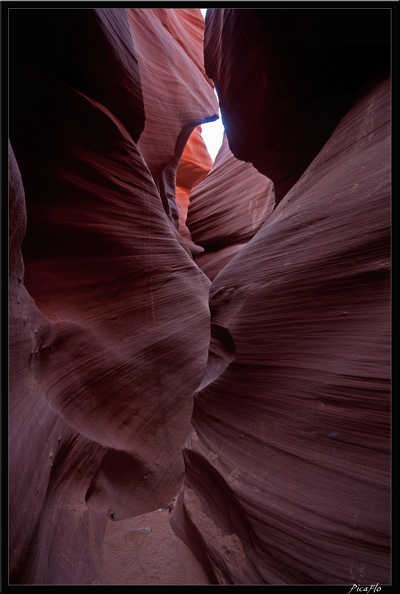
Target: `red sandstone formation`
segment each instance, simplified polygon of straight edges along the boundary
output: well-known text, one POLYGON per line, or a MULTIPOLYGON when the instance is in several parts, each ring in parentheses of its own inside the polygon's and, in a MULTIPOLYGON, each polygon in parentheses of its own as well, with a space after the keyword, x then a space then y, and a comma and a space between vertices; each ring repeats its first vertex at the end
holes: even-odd
MULTIPOLYGON (((141 93, 142 84, 125 10, 83 11, 82 20, 74 12, 59 10, 51 17, 52 35, 47 37, 48 17, 33 30, 44 46, 20 56, 19 36, 27 33, 21 24, 31 24, 31 10, 12 16, 11 33, 13 37, 11 139, 25 186, 28 224, 23 248, 25 280, 19 259, 11 296, 10 343, 12 375, 10 385, 10 500, 12 504, 10 536, 10 573, 12 583, 56 584, 100 582, 104 579, 101 554, 109 507, 115 511, 115 520, 141 515, 168 505, 178 490, 183 477, 182 447, 191 418, 193 393, 201 381, 206 362, 209 340, 208 280, 176 240, 178 236, 165 212, 160 194, 136 140, 143 125, 141 93), (116 78, 109 97, 129 97, 132 104, 130 119, 99 91, 101 67, 89 50, 87 65, 80 41, 87 36, 117 62, 110 75, 116 78), (67 53, 51 54, 53 36, 67 53), (129 87, 125 87, 126 77, 133 79, 129 87)), ((160 113, 160 135, 156 148, 169 164, 174 158, 180 135, 215 112, 215 93, 204 75, 192 76, 202 55, 202 44, 194 37, 191 53, 198 58, 191 68, 189 58, 185 61, 188 85, 169 107, 169 128, 160 113), (201 103, 193 104, 193 96, 200 96, 201 103)), ((13 160, 10 181, 18 187, 18 210, 11 211, 12 235, 16 252, 23 234, 24 203, 16 166, 13 160)), ((159 11, 147 10, 147 34, 160 36, 159 11)), ((175 90, 174 69, 170 65, 169 80, 158 81, 159 101, 164 100, 166 82, 175 90)), ((177 11, 174 21, 186 20, 192 11, 177 11)), ((182 59, 171 51, 164 59, 172 64, 182 59)), ((147 58, 150 63, 153 47, 149 41, 147 58)), ((139 62, 147 61, 142 47, 139 62)), ((24 38, 26 51, 32 39, 24 38)), ((124 533, 119 546, 124 548, 124 533)))
POLYGON ((208 151, 202 136, 202 126, 197 126, 193 131, 189 138, 182 155, 177 172, 177 185, 182 188, 189 191, 200 183, 204 177, 208 174, 213 164, 213 161, 208 151))
POLYGON ((272 181, 256 170, 251 163, 246 163, 235 158, 230 149, 225 133, 222 145, 208 176, 191 191, 187 222, 193 241, 205 249, 205 253, 201 254, 196 258, 196 262, 212 281, 216 275, 248 240, 252 238, 274 209, 274 191, 272 181))
POLYGON ((212 159, 208 151, 201 134, 202 128, 198 125, 193 131, 189 138, 184 150, 178 167, 176 181, 177 185, 175 198, 179 214, 179 231, 181 235, 186 241, 193 255, 203 252, 203 248, 194 244, 192 240, 190 232, 186 224, 187 214, 190 200, 189 199, 191 189, 199 183, 208 173, 212 166, 212 159))
POLYGON ((175 189, 176 171, 185 145, 194 127, 205 121, 216 120, 218 111, 218 105, 215 95, 210 95, 211 81, 205 74, 202 50, 204 37, 204 20, 199 10, 187 9, 174 10, 168 9, 150 9, 128 9, 128 17, 140 70, 146 119, 144 130, 138 142, 138 146, 152 174, 164 205, 165 210, 178 228, 178 212, 175 202, 175 189), (155 83, 158 89, 155 94, 155 83))
POLYGON ((97 9, 45 10, 24 9, 10 12, 10 144, 9 156, 10 248, 9 540, 11 584, 339 584, 390 583, 390 82, 387 73, 388 11, 215 10, 208 13, 205 46, 206 69, 218 88, 228 140, 236 162, 224 146, 210 174, 198 183, 209 165, 189 156, 191 143, 177 169, 187 139, 195 127, 217 114, 214 91, 202 65, 202 22, 198 9, 97 9), (196 247, 179 234, 175 194, 191 192, 188 224, 194 241, 214 253, 196 256, 196 247), (203 267, 214 280, 211 284, 195 262, 211 257, 203 267), (276 186, 278 205, 272 213, 272 182, 276 186))
POLYGON ((390 85, 386 79, 347 114, 317 158, 257 234, 217 277, 211 287, 212 345, 205 379, 195 398, 193 429, 185 447, 185 487, 179 496, 184 515, 174 519, 174 527, 191 546, 220 583, 237 584, 332 583, 388 583, 390 579, 390 247, 389 236, 390 212, 390 85))
MULTIPOLYGON (((185 480, 173 519, 173 527, 192 548, 219 584, 340 584, 390 582, 390 84, 385 59, 379 76, 378 62, 371 66, 362 56, 386 54, 380 47, 372 48, 358 30, 353 42, 366 44, 361 55, 358 46, 345 48, 349 68, 357 57, 360 67, 355 80, 348 80, 348 70, 322 73, 315 69, 300 82, 290 78, 294 69, 284 70, 278 55, 265 53, 256 36, 250 36, 250 26, 258 23, 254 11, 213 10, 206 31, 206 68, 216 81, 230 145, 243 155, 260 150, 253 162, 276 180, 281 192, 294 169, 290 146, 302 145, 304 165, 325 134, 311 126, 309 138, 291 125, 295 113, 303 126, 303 90, 321 99, 314 123, 330 113, 333 99, 343 105, 355 101, 311 163, 252 240, 230 262, 212 282, 210 300, 212 337, 206 374, 195 398, 191 432, 185 446, 185 480), (278 70, 289 74, 288 95, 282 95, 282 88, 269 85, 244 108, 250 92, 236 93, 258 69, 246 69, 244 60, 263 65, 263 59, 272 65, 271 81, 278 70), (330 80, 332 75, 339 87, 312 88, 315 80, 330 80), (280 154, 269 160, 270 149, 281 144, 280 154), (294 112, 288 123, 288 104, 294 112)), ((309 12, 289 18, 266 10, 259 23, 276 30, 273 40, 296 32, 297 45, 287 47, 286 60, 294 66, 308 44, 316 24, 311 18, 306 38, 299 40, 298 17, 308 22, 309 12)), ((363 36, 380 23, 381 15, 367 16, 363 36)), ((390 30, 385 26, 372 38, 375 42, 390 30)), ((331 63, 337 65, 334 43, 330 49, 331 63)), ((332 125, 338 112, 329 115, 332 125)))
POLYGON ((205 61, 207 74, 214 80, 219 97, 222 116, 232 152, 239 159, 250 162, 274 182, 276 197, 278 203, 299 178, 333 132, 337 124, 349 109, 365 79, 384 61, 389 61, 389 11, 349 9, 345 11, 320 9, 256 10, 235 8, 208 11, 206 21, 205 46, 205 61))

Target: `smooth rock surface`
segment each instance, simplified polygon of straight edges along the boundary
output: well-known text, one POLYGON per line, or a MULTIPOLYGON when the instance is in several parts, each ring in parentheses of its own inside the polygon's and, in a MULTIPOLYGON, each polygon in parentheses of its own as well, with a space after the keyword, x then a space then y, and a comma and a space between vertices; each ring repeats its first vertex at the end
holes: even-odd
POLYGON ((208 10, 206 15, 205 54, 206 72, 214 81, 219 98, 223 121, 232 152, 238 159, 250 162, 274 182, 276 201, 280 202, 316 156, 353 103, 363 83, 375 69, 379 74, 382 63, 389 65, 390 10, 365 9, 361 12, 357 8, 341 9, 316 8, 258 9, 228 8, 208 10))
POLYGON ((388 10, 282 10, 220 9, 208 10, 203 64, 203 23, 199 9, 32 9, 10 10, 9 283, 9 580, 11 585, 94 585, 309 584, 314 585, 389 584, 391 579, 390 372, 390 239, 391 141, 388 10), (199 123, 215 118, 218 111, 211 76, 218 90, 228 141, 208 175, 210 162, 199 135, 199 123), (278 205, 272 210, 272 183, 278 205))
POLYGON ((230 150, 227 138, 224 133, 222 145, 208 175, 190 191, 190 202, 186 223, 194 242, 204 248, 206 254, 195 261, 205 272, 209 270, 211 281, 228 261, 228 257, 240 249, 235 246, 244 244, 253 237, 272 212, 275 204, 274 186, 271 180, 257 171, 253 165, 236 159, 230 150), (203 262, 207 262, 205 270, 201 267, 203 262), (213 271, 210 272, 210 262, 213 262, 213 271), (224 254, 219 254, 220 249, 224 254))
POLYGON ((318 156, 254 237, 212 282, 210 299, 212 336, 208 367, 201 387, 196 396, 192 420, 193 430, 185 446, 185 479, 172 524, 220 584, 390 584, 390 133, 390 80, 378 84, 345 116, 318 156))
MULTIPOLYGON (((152 174, 137 144, 148 106, 142 100, 143 83, 138 69, 135 42, 125 9, 96 9, 87 11, 55 11, 44 15, 27 37, 21 23, 30 24, 33 10, 12 19, 10 134, 25 188, 28 226, 19 256, 26 218, 22 182, 12 152, 10 165, 13 205, 10 214, 12 248, 10 306, 10 505, 10 582, 17 584, 76 584, 105 583, 101 552, 109 511, 112 507, 116 520, 142 515, 169 504, 184 478, 182 450, 191 416, 194 392, 204 373, 209 342, 208 280, 179 243, 180 238, 167 215, 152 174), (113 66, 103 82, 101 78, 103 52, 113 66), (95 39, 100 53, 81 47, 84 39, 95 39), (126 114, 123 98, 132 103, 126 114), (32 37, 41 39, 37 48, 32 37)), ((188 56, 186 63, 189 97, 180 96, 170 107, 168 141, 164 143, 163 113, 155 154, 160 147, 167 162, 176 159, 178 139, 213 110, 215 95, 209 81, 201 74, 194 74, 188 56), (202 100, 191 106, 191 97, 198 95, 202 100), (187 101, 189 108, 182 111, 181 103, 187 101)), ((148 10, 147 35, 161 36, 157 11, 148 10)), ((202 46, 196 39, 189 54, 202 63, 202 46)), ((165 59, 173 64, 182 58, 172 52, 165 59)), ((178 558, 169 579, 173 581, 176 567, 185 560, 178 558)), ((198 10, 181 13, 185 22, 198 10)), ((161 85, 158 101, 164 101, 164 89, 161 85)), ((142 46, 139 63, 147 58, 142 46)), ((153 46, 147 45, 149 62, 153 46)), ((165 43, 172 43, 165 29, 165 43)), ((153 96, 158 99, 153 79, 153 96)))
POLYGON ((176 193, 175 198, 179 214, 179 224, 178 229, 180 234, 186 241, 193 256, 203 252, 204 248, 195 244, 192 240, 191 234, 187 226, 187 217, 190 200, 190 192, 209 172, 212 166, 213 162, 202 137, 202 126, 196 126, 190 136, 185 147, 177 169, 176 186, 176 193))
POLYGON ((203 55, 204 21, 199 9, 183 9, 175 10, 159 8, 151 9, 127 9, 130 28, 139 62, 146 118, 144 130, 137 144, 152 174, 162 200, 166 212, 178 229, 179 214, 175 201, 175 187, 177 167, 187 141, 193 129, 202 122, 215 120, 218 116, 218 104, 215 94, 211 92, 212 83, 205 73, 203 55), (153 92, 156 83, 157 93, 153 92))

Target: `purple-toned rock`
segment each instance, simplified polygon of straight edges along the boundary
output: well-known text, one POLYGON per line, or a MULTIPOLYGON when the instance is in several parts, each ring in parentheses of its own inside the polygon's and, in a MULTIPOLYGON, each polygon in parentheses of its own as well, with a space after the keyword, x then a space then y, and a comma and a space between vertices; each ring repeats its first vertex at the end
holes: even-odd
POLYGON ((185 447, 185 481, 173 520, 174 527, 220 584, 315 584, 390 583, 390 152, 390 81, 386 79, 376 86, 349 111, 316 158, 251 241, 227 265, 212 282, 210 299, 212 336, 207 371, 195 398, 191 433, 185 447))
POLYGON ((178 166, 176 180, 176 193, 175 198, 179 214, 179 224, 178 229, 180 234, 187 244, 193 256, 203 252, 205 249, 195 244, 192 240, 191 234, 186 223, 191 191, 208 173, 212 166, 213 162, 202 136, 202 127, 198 126, 192 131, 184 150, 178 166))
POLYGON ((199 9, 33 9, 10 10, 9 285, 9 572, 11 585, 377 584, 390 584, 390 145, 389 10, 279 10, 225 9, 208 11, 203 65, 204 24, 199 9), (218 108, 210 76, 218 89, 227 138, 212 169, 197 125, 216 118, 218 108))
POLYGON ((187 141, 193 129, 202 122, 216 120, 218 112, 218 104, 211 81, 205 73, 203 56, 204 20, 199 9, 145 9, 128 9, 128 18, 136 53, 138 57, 146 118, 144 130, 138 143, 138 147, 144 158, 152 174, 166 212, 177 228, 179 215, 175 199, 176 178, 178 165, 187 141))
POLYGON ((273 183, 266 176, 258 172, 252 164, 237 160, 230 150, 226 135, 224 133, 222 146, 208 175, 191 191, 187 222, 193 241, 206 250, 195 262, 213 279, 215 275, 240 248, 244 244, 253 237, 273 210, 275 202, 273 183), (212 264, 212 271, 208 264, 212 264))
MULTIPOLYGON (((139 72, 135 41, 124 9, 78 11, 46 11, 26 39, 17 26, 32 19, 32 10, 12 13, 10 136, 16 158, 10 156, 10 236, 11 246, 10 287, 10 579, 13 584, 77 584, 108 583, 101 552, 108 518, 119 520, 144 514, 168 505, 181 485, 184 469, 182 450, 192 413, 193 395, 204 374, 210 335, 208 299, 209 281, 178 242, 178 234, 164 210, 161 195, 137 142, 149 106, 142 102, 143 77, 139 72), (26 216, 27 229, 20 254, 26 216), (110 68, 101 80, 102 68, 110 68)), ((153 152, 161 151, 168 162, 175 158, 179 135, 204 119, 204 112, 212 114, 216 99, 211 84, 204 75, 195 74, 188 56, 185 67, 190 93, 184 96, 183 91, 169 107, 169 132, 165 143, 163 113, 159 113, 159 136, 153 152), (190 105, 197 92, 202 102, 190 105)), ((170 34, 161 27, 156 14, 146 20, 146 36, 163 36, 172 49, 170 34)), ((153 78, 153 95, 161 104, 166 97, 160 80, 153 78)), ((176 50, 167 56, 171 66, 181 60, 181 50, 174 41, 176 50)), ((190 54, 202 62, 202 45, 196 40, 190 54)), ((139 42, 139 69, 144 69, 146 45, 139 42)), ((125 532, 121 530, 119 548, 124 551, 125 532)), ((154 47, 148 42, 148 61, 154 47)))
POLYGON ((379 80, 382 63, 387 67, 389 60, 390 10, 327 9, 259 9, 228 8, 207 10, 205 40, 205 70, 215 83, 220 102, 222 117, 232 152, 239 159, 250 162, 273 181, 278 203, 305 171, 353 103, 366 79, 374 72, 379 80))

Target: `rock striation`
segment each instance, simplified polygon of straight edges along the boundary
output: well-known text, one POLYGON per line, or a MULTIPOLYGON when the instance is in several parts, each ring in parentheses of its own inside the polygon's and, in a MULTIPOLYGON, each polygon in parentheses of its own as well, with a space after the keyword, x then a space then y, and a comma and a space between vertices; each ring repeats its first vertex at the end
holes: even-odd
POLYGON ((23 9, 10 12, 9 277, 9 582, 14 585, 386 584, 390 583, 390 219, 391 83, 389 73, 390 10, 384 9, 285 10, 209 9, 205 29, 199 9, 23 9), (216 83, 227 137, 213 166, 201 138, 200 125, 217 117, 216 83))
MULTIPOLYGON (((11 379, 10 384, 10 500, 12 504, 10 536, 10 578, 12 583, 55 584, 101 583, 103 573, 101 551, 110 508, 118 520, 144 514, 167 505, 179 489, 184 471, 182 450, 193 407, 192 395, 203 377, 209 342, 208 280, 183 248, 159 188, 162 170, 157 180, 138 145, 139 135, 148 160, 145 146, 148 100, 140 69, 154 58, 150 41, 145 46, 129 25, 133 16, 122 9, 77 10, 36 12, 37 26, 31 30, 32 10, 11 15, 11 141, 25 188, 26 211, 18 168, 12 151, 10 169, 12 207, 10 217, 13 257, 11 261, 10 326, 11 379), (109 79, 102 80, 102 67, 92 46, 82 47, 83 39, 93 40, 110 67, 109 79), (28 223, 22 248, 25 276, 19 251, 26 215, 28 223), (132 103, 132 110, 124 111, 125 103, 132 103), (43 40, 36 47, 33 38, 43 40)), ((182 58, 171 50, 164 60, 170 62, 169 77, 158 81, 159 95, 153 91, 154 101, 165 101, 167 83, 176 102, 169 106, 169 121, 160 116, 161 131, 155 150, 170 168, 182 139, 195 125, 216 113, 216 98, 209 80, 201 74, 194 76, 202 59, 201 15, 197 10, 175 12, 174 23, 185 24, 193 12, 197 32, 185 64, 186 85, 173 65, 182 58), (190 56, 197 56, 191 67, 190 56)), ((160 22, 163 11, 145 10, 146 34, 172 45, 169 31, 160 22)))
POLYGON ((233 154, 239 159, 250 162, 274 182, 276 201, 280 201, 299 178, 333 132, 338 123, 351 106, 365 80, 376 72, 379 79, 382 62, 388 63, 390 51, 388 41, 390 26, 390 10, 368 9, 362 12, 354 8, 344 11, 337 9, 271 9, 257 10, 234 8, 208 11, 206 21, 205 46, 205 61, 207 73, 216 84, 223 120, 233 154))
MULTIPOLYGON (((193 549, 218 584, 317 584, 390 583, 390 79, 387 74, 387 48, 378 46, 379 35, 384 31, 389 39, 389 27, 362 41, 358 30, 353 43, 366 42, 364 57, 376 50, 375 63, 364 62, 356 44, 344 49, 350 65, 357 54, 364 77, 348 81, 348 70, 333 72, 338 87, 313 88, 314 80, 329 80, 332 73, 303 72, 302 83, 288 75, 287 92, 269 82, 260 97, 256 81, 263 81, 262 70, 246 68, 247 63, 262 65, 270 62, 272 83, 277 72, 287 72, 278 56, 263 51, 272 42, 266 34, 263 45, 250 35, 253 26, 275 28, 274 40, 295 34, 296 43, 288 48, 286 58, 293 65, 303 53, 297 22, 308 22, 309 11, 286 19, 281 11, 221 10, 208 13, 206 29, 206 69, 216 83, 230 147, 237 156, 248 157, 276 183, 281 201, 258 232, 215 278, 210 288, 211 342, 206 373, 195 397, 191 431, 185 445, 185 476, 172 526, 193 549), (339 99, 342 107, 349 104, 348 85, 354 101, 328 138, 311 125, 308 137, 291 124, 295 115, 304 126, 301 98, 304 88, 321 99, 315 122, 339 99), (296 184, 291 175, 301 162, 290 158, 294 145, 304 150, 296 184), (268 159, 275 144, 281 146, 279 157, 268 159), (291 189, 283 196, 283 189, 290 179, 291 189), (294 113, 289 123, 286 117, 290 106, 294 113), (320 142, 317 155, 307 163, 320 142)), ((336 50, 311 20, 304 47, 308 50, 309 32, 322 41, 336 65, 336 50)), ((366 36, 370 31, 371 21, 366 20, 366 36)), ((350 32, 346 20, 343 36, 350 32)))
POLYGON ((190 136, 182 154, 177 171, 175 200, 178 208, 179 216, 179 222, 178 229, 181 236, 185 239, 193 257, 203 252, 204 248, 195 244, 192 240, 191 232, 187 226, 187 218, 191 191, 209 172, 213 163, 202 136, 202 126, 196 126, 190 136))
POLYGON ((389 583, 390 579, 390 210, 390 84, 385 80, 346 115, 325 147, 259 231, 212 282, 210 299, 212 339, 207 372, 195 399, 191 433, 185 447, 185 486, 180 495, 181 514, 173 523, 221 584, 389 583))
POLYGON ((227 263, 255 234, 272 212, 275 204, 274 190, 272 181, 257 171, 253 165, 236 159, 230 150, 227 138, 224 134, 221 148, 209 173, 190 193, 190 205, 188 211, 187 224, 194 242, 204 248, 204 253, 198 255, 195 261, 211 280, 227 263))
POLYGON ((146 9, 131 9, 127 11, 129 23, 139 62, 146 118, 144 130, 138 142, 138 146, 151 172, 167 213, 178 227, 179 214, 175 201, 176 171, 186 143, 194 127, 203 122, 217 119, 218 105, 215 95, 210 93, 211 83, 205 72, 202 48, 204 37, 204 20, 199 10, 187 9, 172 10, 168 9, 154 9, 150 10, 146 9), (153 91, 156 82, 158 93, 153 91))

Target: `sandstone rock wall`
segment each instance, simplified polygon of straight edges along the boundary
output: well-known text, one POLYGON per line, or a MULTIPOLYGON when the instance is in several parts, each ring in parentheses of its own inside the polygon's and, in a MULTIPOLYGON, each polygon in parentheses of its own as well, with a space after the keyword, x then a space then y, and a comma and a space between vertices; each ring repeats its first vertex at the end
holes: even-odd
POLYGON ((278 203, 299 178, 333 132, 336 126, 351 106, 364 82, 377 69, 379 79, 382 63, 388 64, 390 48, 388 42, 390 23, 390 10, 365 9, 362 13, 357 9, 323 9, 317 7, 309 11, 301 8, 255 10, 239 8, 209 10, 207 14, 205 41, 205 57, 206 71, 216 84, 223 120, 233 154, 239 159, 250 162, 274 182, 276 199, 278 203))
POLYGON ((117 520, 143 514, 168 505, 183 480, 182 448, 192 413, 192 396, 203 376, 209 341, 208 280, 179 243, 179 236, 163 206, 162 195, 137 141, 146 154, 146 124, 155 125, 147 113, 149 101, 141 70, 153 77, 153 100, 162 103, 169 92, 168 120, 159 114, 160 131, 154 150, 154 160, 160 152, 166 167, 179 154, 180 137, 217 111, 215 95, 208 79, 197 71, 202 59, 202 22, 199 10, 176 11, 172 21, 184 29, 189 19, 197 34, 186 41, 186 85, 174 64, 182 59, 180 47, 160 21, 165 11, 145 10, 134 16, 121 9, 43 11, 16 11, 11 14, 11 93, 10 136, 22 177, 11 151, 10 180, 12 258, 10 262, 10 504, 10 574, 12 583, 73 584, 99 582, 103 576, 101 551, 109 513, 117 520), (152 43, 140 39, 132 23, 141 17, 146 19, 145 35, 178 48, 164 53, 164 66, 169 65, 168 77, 162 80, 142 65, 154 60, 152 43), (25 276, 19 251, 26 217, 28 222, 22 248, 25 276), (25 187, 26 216, 22 182, 25 187))
POLYGON ((198 9, 17 9, 10 12, 10 116, 9 187, 10 223, 9 336, 10 359, 9 418, 10 584, 341 584, 390 582, 390 128, 389 28, 387 10, 294 11, 226 9, 208 11, 203 66, 203 23, 198 9), (218 111, 210 77, 218 89, 227 139, 208 176, 209 162, 196 126, 215 117, 218 111), (272 212, 273 183, 277 205, 272 212))
POLYGON ((225 9, 208 12, 206 31, 206 69, 216 83, 230 147, 236 156, 249 160, 275 182, 279 204, 252 240, 224 267, 210 288, 211 344, 206 374, 195 398, 191 432, 185 446, 185 479, 173 520, 174 527, 193 548, 219 584, 305 584, 390 583, 390 125, 390 81, 388 70, 389 13, 366 13, 365 28, 355 30, 356 12, 343 22, 343 12, 316 17, 308 12, 260 11, 225 9), (333 40, 325 28, 326 18, 335 20, 333 40))
POLYGON ((210 298, 212 334, 208 368, 200 391, 196 394, 191 433, 185 447, 186 473, 181 499, 184 518, 174 519, 176 528, 191 526, 183 533, 213 570, 218 583, 388 583, 390 579, 390 280, 390 156, 389 81, 384 81, 348 113, 318 156, 252 240, 225 267, 212 284, 210 298), (195 546, 192 534, 199 534, 195 546))
POLYGON ((275 204, 275 195, 272 181, 257 171, 253 165, 236 159, 230 150, 227 138, 224 134, 221 148, 209 173, 190 193, 190 203, 186 222, 194 242, 204 249, 204 253, 197 255, 196 262, 211 280, 228 262, 255 234, 272 212, 275 204))
POLYGON ((128 20, 139 61, 146 118, 144 130, 138 143, 138 147, 144 157, 156 183, 166 211, 178 227, 179 216, 175 201, 176 170, 186 143, 194 127, 202 122, 216 119, 218 111, 216 96, 210 94, 211 82, 205 73, 202 49, 204 36, 204 20, 199 10, 187 9, 174 10, 166 9, 128 9, 128 20))
POLYGON ((191 233, 187 225, 187 218, 191 191, 209 172, 212 166, 213 162, 202 137, 202 126, 197 126, 193 131, 190 136, 181 157, 177 171, 176 188, 176 193, 175 197, 179 215, 179 222, 178 229, 180 234, 186 241, 191 253, 195 256, 204 251, 203 247, 195 244, 192 239, 191 233))

